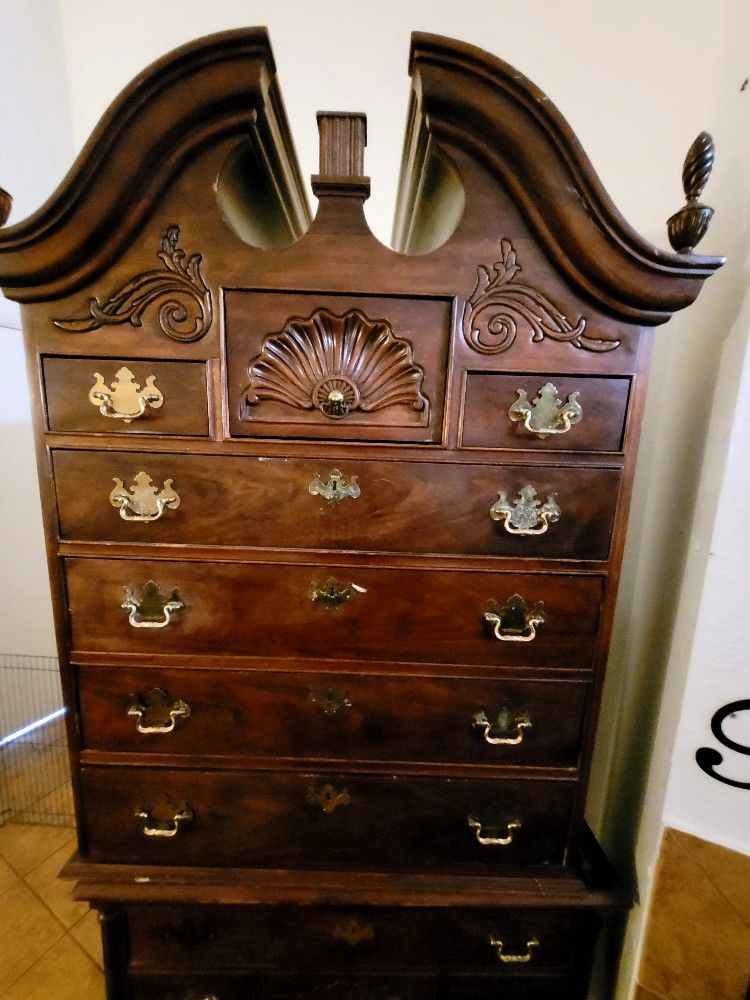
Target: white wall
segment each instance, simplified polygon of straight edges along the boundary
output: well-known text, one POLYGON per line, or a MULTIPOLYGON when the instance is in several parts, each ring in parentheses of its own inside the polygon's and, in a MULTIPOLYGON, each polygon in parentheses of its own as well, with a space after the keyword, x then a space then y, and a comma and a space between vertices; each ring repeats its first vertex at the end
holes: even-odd
MULTIPOLYGON (((0 184, 15 197, 9 222, 20 221, 38 207, 61 181, 73 158, 73 146, 62 44, 62 25, 56 0, 32 0, 28 3, 0 0, 0 19, 3 42, 0 64, 0 184)), ((56 652, 48 585, 27 386, 18 307, 0 296, 0 448, 3 463, 0 478, 0 549, 3 561, 0 577, 0 654, 53 656, 56 652)))
MULTIPOLYGON (((305 175, 317 170, 316 108, 365 110, 368 116, 367 170, 374 182, 367 215, 377 236, 388 241, 406 106, 408 35, 412 29, 435 31, 474 42, 510 61, 546 90, 571 123, 618 207, 641 234, 666 248, 665 219, 683 203, 679 178, 684 152, 700 129, 711 131, 717 140, 717 167, 705 197, 717 214, 702 251, 728 254, 731 262, 709 282, 697 304, 659 331, 613 645, 590 807, 590 820, 622 863, 631 857, 643 802, 646 814, 635 860, 642 891, 646 896, 661 829, 674 736, 680 739, 669 815, 676 816, 695 788, 712 782, 689 763, 693 740, 708 729, 704 685, 693 691, 693 680, 719 668, 708 648, 714 612, 705 610, 704 644, 691 651, 701 599, 724 572, 723 554, 716 559, 717 570, 703 581, 716 504, 711 492, 722 479, 748 324, 737 320, 746 286, 750 90, 739 92, 749 68, 745 41, 750 35, 750 6, 738 0, 720 0, 696 13, 684 0, 631 0, 629 4, 606 5, 597 0, 508 0, 494 5, 483 0, 381 0, 377 4, 360 0, 130 0, 127 6, 95 0, 61 0, 57 16, 52 1, 5 2, 18 18, 19 44, 9 47, 25 78, 39 80, 41 106, 56 108, 68 98, 72 146, 79 148, 111 99, 137 71, 169 48, 210 31, 248 24, 268 24, 288 111, 305 175), (709 482, 704 482, 693 536, 693 507, 710 423, 709 482), (659 734, 648 784, 646 766, 657 725, 659 734), (714 393, 723 344, 725 356, 715 406, 714 393), (683 723, 680 708, 692 662, 683 723), (50 32, 36 34, 43 14, 50 32), (669 694, 658 711, 663 684, 669 694), (679 600, 680 608, 673 642, 672 629, 679 600)), ((29 175, 28 160, 37 158, 38 133, 58 135, 46 145, 58 159, 63 145, 55 112, 33 113, 1 119, 18 159, 0 159, 0 183, 14 193, 32 186, 37 203, 50 192, 45 178, 29 175)), ((38 561, 41 543, 37 524, 20 514, 28 557, 38 561)), ((26 628, 16 629, 14 615, 3 614, 3 632, 13 643, 38 640, 26 628)), ((639 932, 637 912, 627 941, 626 964, 635 960, 639 932)), ((27 441, 17 441, 15 462, 28 461, 27 441)), ((35 600, 44 605, 47 591, 40 581, 35 600)), ((0 600, 6 600, 13 589, 3 581, 0 600)), ((0 541, 16 532, 5 523, 0 541)))

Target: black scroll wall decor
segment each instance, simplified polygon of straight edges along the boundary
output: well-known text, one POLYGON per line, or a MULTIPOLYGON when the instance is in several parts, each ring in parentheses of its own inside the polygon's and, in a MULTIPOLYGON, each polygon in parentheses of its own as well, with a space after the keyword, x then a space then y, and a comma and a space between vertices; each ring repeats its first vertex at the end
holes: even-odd
MULTIPOLYGON (((720 744, 733 752, 750 756, 750 745, 738 743, 728 737, 723 730, 724 721, 728 718, 734 718, 739 712, 750 712, 750 700, 746 699, 729 703, 718 710, 714 715, 711 721, 711 731, 720 744)), ((728 785, 739 788, 750 789, 750 782, 742 782, 724 776, 718 773, 716 769, 723 763, 724 757, 719 751, 710 747, 700 747, 696 753, 696 761, 701 769, 708 775, 717 780, 728 785)))

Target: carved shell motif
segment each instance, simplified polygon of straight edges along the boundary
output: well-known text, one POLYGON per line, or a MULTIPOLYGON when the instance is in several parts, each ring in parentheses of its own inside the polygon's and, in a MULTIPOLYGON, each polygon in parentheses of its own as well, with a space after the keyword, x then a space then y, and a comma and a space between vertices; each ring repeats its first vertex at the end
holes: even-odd
POLYGON ((245 404, 250 408, 263 400, 273 400, 303 410, 319 409, 329 419, 342 419, 353 411, 372 412, 391 406, 402 405, 418 412, 425 410, 429 403, 422 391, 424 370, 414 363, 412 348, 407 341, 397 338, 386 320, 370 320, 361 310, 353 309, 340 316, 324 309, 317 309, 309 318, 290 319, 282 332, 265 337, 261 352, 249 365, 250 381, 244 391, 245 404))

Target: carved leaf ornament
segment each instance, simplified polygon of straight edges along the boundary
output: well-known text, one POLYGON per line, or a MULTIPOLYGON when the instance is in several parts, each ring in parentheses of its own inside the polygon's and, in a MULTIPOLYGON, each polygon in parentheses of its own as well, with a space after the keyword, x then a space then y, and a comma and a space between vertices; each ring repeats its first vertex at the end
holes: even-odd
POLYGON ((102 303, 95 297, 89 301, 89 317, 54 320, 55 326, 67 332, 79 333, 90 332, 105 326, 120 325, 128 322, 135 327, 141 327, 143 314, 152 304, 161 303, 158 308, 158 319, 161 330, 174 341, 193 342, 204 336, 210 328, 213 317, 212 296, 200 273, 201 254, 194 254, 188 258, 185 251, 178 247, 180 228, 173 224, 164 233, 158 255, 167 270, 154 270, 141 273, 114 292, 102 303))
POLYGON ((510 348, 515 340, 519 327, 530 329, 532 342, 539 342, 546 337, 559 342, 568 343, 577 348, 594 352, 606 352, 616 349, 621 341, 591 338, 584 335, 587 321, 582 315, 574 325, 543 293, 532 287, 515 280, 522 270, 510 240, 501 239, 501 259, 493 265, 494 276, 483 264, 478 266, 477 284, 465 307, 464 316, 464 335, 468 344, 480 353, 487 355, 502 353, 510 348))
POLYGON ((342 419, 353 411, 372 412, 391 406, 403 405, 421 413, 429 404, 422 390, 424 370, 414 363, 412 348, 408 342, 395 336, 389 324, 383 320, 371 320, 357 308, 339 316, 325 309, 318 309, 308 319, 290 319, 282 332, 265 337, 260 354, 249 365, 250 381, 244 391, 245 402, 249 408, 264 400, 272 400, 305 410, 317 409, 332 420, 342 419))

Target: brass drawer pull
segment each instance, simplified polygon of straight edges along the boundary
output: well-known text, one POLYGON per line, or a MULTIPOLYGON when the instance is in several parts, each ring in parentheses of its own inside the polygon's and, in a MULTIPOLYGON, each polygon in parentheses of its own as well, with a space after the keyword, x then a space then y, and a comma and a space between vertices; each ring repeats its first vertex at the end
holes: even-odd
POLYGON ((354 499, 359 498, 361 491, 356 476, 352 476, 347 483, 342 473, 337 469, 333 469, 325 484, 317 474, 310 483, 308 488, 311 495, 319 495, 331 503, 336 504, 348 497, 354 499))
POLYGON ((309 696, 309 701, 318 706, 326 716, 333 716, 343 708, 351 708, 353 703, 348 693, 341 693, 330 687, 323 691, 311 692, 309 696))
POLYGON ((150 476, 141 470, 134 478, 132 486, 126 489, 121 478, 114 477, 115 486, 110 494, 109 499, 112 506, 119 509, 120 517, 127 521, 150 522, 160 519, 166 508, 175 509, 180 506, 181 498, 172 488, 173 479, 165 479, 161 492, 154 484, 150 476))
POLYGON ((537 633, 537 627, 545 623, 546 617, 540 605, 528 606, 519 594, 510 597, 504 606, 500 609, 492 608, 484 613, 484 619, 493 626, 493 634, 498 640, 508 642, 529 642, 535 640, 537 633))
POLYGON ((525 731, 533 726, 527 712, 515 716, 505 705, 499 712, 495 721, 490 722, 485 712, 481 711, 475 714, 472 721, 472 726, 476 729, 481 729, 484 740, 489 744, 514 746, 519 745, 524 741, 525 731), (492 736, 493 730, 506 735, 492 736))
POLYGON ((527 392, 522 389, 516 390, 518 398, 509 409, 508 415, 513 422, 523 421, 523 426, 529 431, 542 438, 549 435, 567 433, 573 426, 581 421, 583 413, 579 400, 580 393, 576 391, 570 394, 565 403, 557 397, 557 388, 551 383, 547 383, 539 391, 533 402, 529 404, 527 392))
POLYGON ((317 805, 327 814, 332 814, 339 806, 351 804, 351 798, 346 788, 339 792, 329 782, 317 790, 313 785, 308 789, 307 796, 307 802, 311 805, 317 805))
POLYGON ((155 819, 150 810, 146 807, 135 811, 135 816, 143 821, 142 830, 143 834, 148 837, 171 838, 177 835, 181 825, 191 822, 194 815, 190 807, 185 806, 176 812, 171 819, 163 822, 155 819))
POLYGON ((507 954, 503 952, 504 944, 502 940, 492 935, 489 938, 489 942, 492 947, 496 949, 498 958, 502 963, 511 964, 524 964, 530 962, 533 956, 533 950, 539 947, 540 943, 536 937, 530 938, 526 943, 526 952, 521 954, 515 954, 511 953, 507 954))
POLYGON ((128 620, 130 625, 137 628, 163 628, 170 624, 173 614, 185 609, 187 605, 180 597, 177 589, 173 590, 170 598, 166 598, 161 593, 157 584, 153 581, 149 581, 144 585, 140 598, 126 589, 126 599, 122 602, 121 607, 129 612, 128 620))
POLYGON ((363 922, 356 917, 352 917, 347 920, 343 920, 335 925, 331 931, 331 936, 335 939, 343 941, 353 947, 361 944, 366 941, 372 941, 375 937, 375 933, 372 924, 363 922))
POLYGON ((359 594, 366 594, 366 589, 353 583, 347 584, 342 584, 334 577, 330 577, 323 585, 313 584, 309 592, 309 596, 312 602, 321 604, 328 609, 336 609, 359 594))
POLYGON ((163 405, 164 397, 155 384, 156 375, 147 376, 145 388, 141 389, 140 385, 136 383, 134 374, 126 367, 122 367, 116 374, 113 382, 108 387, 100 373, 94 373, 95 383, 89 393, 89 401, 97 407, 103 416, 122 420, 127 423, 144 415, 147 407, 158 409, 163 405))
POLYGON ((509 533, 517 535, 541 535, 548 530, 549 524, 557 522, 562 514, 553 494, 549 495, 543 504, 537 497, 536 490, 530 485, 525 485, 520 489, 517 500, 510 504, 504 491, 498 492, 498 499, 491 507, 489 513, 492 520, 502 522, 505 530, 509 533))
POLYGON ((515 831, 522 829, 522 823, 518 820, 509 820, 506 825, 507 832, 506 836, 482 836, 482 821, 470 815, 467 819, 467 824, 470 828, 474 829, 477 842, 483 846, 508 846, 513 843, 515 831))
POLYGON ((170 703, 169 695, 162 689, 156 688, 142 698, 136 695, 132 696, 127 709, 127 715, 138 719, 136 728, 140 734, 164 734, 172 732, 175 728, 177 719, 187 719, 191 713, 190 706, 179 698, 170 703), (148 715, 153 715, 166 721, 144 724, 144 717, 148 715))

